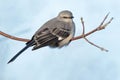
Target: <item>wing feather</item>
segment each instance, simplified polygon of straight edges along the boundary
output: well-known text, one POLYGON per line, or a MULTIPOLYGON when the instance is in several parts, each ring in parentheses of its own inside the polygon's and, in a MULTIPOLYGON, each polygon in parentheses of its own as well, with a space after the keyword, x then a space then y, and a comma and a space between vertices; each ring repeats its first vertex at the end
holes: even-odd
POLYGON ((68 24, 65 23, 60 21, 56 21, 58 22, 53 22, 55 23, 51 25, 50 23, 49 25, 49 22, 44 25, 36 32, 31 41, 33 41, 32 47, 33 46, 34 46, 33 49, 33 50, 46 46, 50 46, 55 47, 59 46, 59 44, 58 46, 59 42, 63 40, 69 36, 71 32, 71 29, 68 24))

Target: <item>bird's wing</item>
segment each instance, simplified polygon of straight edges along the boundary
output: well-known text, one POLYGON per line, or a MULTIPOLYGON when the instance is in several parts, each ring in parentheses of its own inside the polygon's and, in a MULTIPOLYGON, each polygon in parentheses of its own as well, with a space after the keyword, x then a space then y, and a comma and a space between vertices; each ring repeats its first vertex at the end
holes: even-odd
POLYGON ((70 34, 70 30, 65 28, 61 28, 57 27, 56 29, 55 27, 51 33, 56 36, 60 39, 60 38, 63 39, 69 36, 70 34))
POLYGON ((34 42, 34 46, 35 45, 32 50, 39 49, 37 48, 43 47, 48 45, 52 46, 51 45, 54 47, 58 46, 58 43, 70 35, 70 30, 65 28, 65 27, 62 26, 61 28, 60 25, 59 26, 51 28, 46 28, 42 30, 41 31, 36 33, 33 38, 34 42))

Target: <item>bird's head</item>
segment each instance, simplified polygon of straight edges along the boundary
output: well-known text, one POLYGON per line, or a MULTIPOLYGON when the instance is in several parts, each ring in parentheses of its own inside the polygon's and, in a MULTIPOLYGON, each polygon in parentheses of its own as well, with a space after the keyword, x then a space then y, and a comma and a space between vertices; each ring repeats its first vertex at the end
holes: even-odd
POLYGON ((67 10, 63 10, 65 11, 62 11, 59 13, 57 18, 62 21, 68 22, 72 21, 73 17, 74 19, 72 12, 67 10))

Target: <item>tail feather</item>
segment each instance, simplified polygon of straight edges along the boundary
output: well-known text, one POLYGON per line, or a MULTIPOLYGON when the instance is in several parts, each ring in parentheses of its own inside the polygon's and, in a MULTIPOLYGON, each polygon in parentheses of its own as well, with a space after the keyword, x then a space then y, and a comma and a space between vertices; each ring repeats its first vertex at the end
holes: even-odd
POLYGON ((8 61, 8 64, 12 62, 21 54, 23 53, 21 52, 23 52, 32 45, 32 42, 31 42, 28 44, 21 50, 11 59, 8 61))

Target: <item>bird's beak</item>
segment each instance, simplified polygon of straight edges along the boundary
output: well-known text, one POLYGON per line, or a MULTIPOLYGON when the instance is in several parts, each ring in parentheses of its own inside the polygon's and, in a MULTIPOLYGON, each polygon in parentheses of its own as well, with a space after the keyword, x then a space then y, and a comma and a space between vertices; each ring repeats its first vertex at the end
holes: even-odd
POLYGON ((72 19, 75 17, 71 16, 71 20, 72 19))

